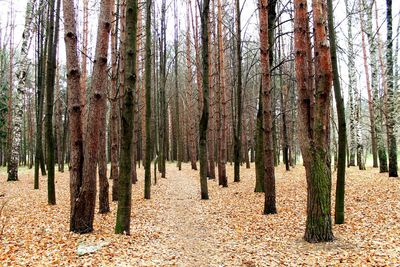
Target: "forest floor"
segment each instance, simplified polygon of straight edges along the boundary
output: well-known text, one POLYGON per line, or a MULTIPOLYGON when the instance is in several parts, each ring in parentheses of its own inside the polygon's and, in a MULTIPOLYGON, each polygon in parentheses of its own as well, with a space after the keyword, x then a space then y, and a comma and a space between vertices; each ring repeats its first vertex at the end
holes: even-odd
POLYGON ((0 205, 6 202, 0 221, 0 266, 246 266, 349 265, 400 266, 400 179, 388 178, 386 174, 379 174, 378 170, 370 168, 362 173, 355 167, 347 169, 346 206, 346 224, 333 226, 335 241, 324 244, 309 244, 303 240, 306 216, 306 186, 303 166, 298 166, 286 173, 282 165, 276 169, 276 182, 278 215, 262 215, 264 198, 263 193, 254 193, 255 176, 254 169, 241 168, 241 183, 232 183, 233 168, 228 166, 229 188, 220 188, 217 181, 208 181, 210 200, 200 200, 198 171, 192 171, 189 164, 184 164, 181 172, 174 165, 170 162, 167 166, 167 179, 159 179, 157 185, 152 185, 152 200, 143 200, 143 169, 138 169, 139 183, 133 186, 133 200, 131 228, 131 236, 114 235, 116 203, 111 204, 111 213, 103 215, 96 213, 93 233, 80 235, 69 232, 69 173, 56 173, 57 206, 47 206, 46 176, 41 178, 40 190, 33 190, 33 174, 31 170, 20 171, 20 181, 7 183, 4 169, 0 169, 0 205), (104 245, 98 251, 81 256, 76 253, 79 244, 99 244, 104 245))

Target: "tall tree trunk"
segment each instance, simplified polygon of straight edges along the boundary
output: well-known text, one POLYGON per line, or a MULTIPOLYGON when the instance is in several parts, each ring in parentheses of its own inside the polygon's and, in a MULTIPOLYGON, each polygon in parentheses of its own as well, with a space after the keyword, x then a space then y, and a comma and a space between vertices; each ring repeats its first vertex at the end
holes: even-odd
POLYGON ((146 2, 146 19, 145 32, 146 36, 145 47, 145 79, 146 115, 146 149, 145 172, 145 188, 144 195, 145 199, 150 199, 151 193, 151 166, 152 154, 150 153, 151 149, 151 95, 151 71, 152 73, 151 64, 151 7, 152 1, 148 0, 146 2))
POLYGON ((178 0, 174 0, 174 41, 175 63, 174 65, 175 69, 175 93, 174 91, 175 97, 175 116, 176 134, 177 156, 177 166, 180 171, 181 169, 183 149, 183 148, 181 129, 180 121, 179 99, 178 76, 178 61, 179 63, 178 56, 178 32, 179 28, 178 24, 177 1, 178 0))
POLYGON ((71 205, 70 220, 70 231, 77 232, 81 232, 81 227, 80 198, 83 181, 83 150, 82 127, 81 117, 82 111, 80 96, 81 93, 80 88, 80 70, 78 58, 75 13, 74 7, 69 0, 63 0, 64 26, 67 70, 68 104, 69 119, 70 121, 69 126, 71 150, 70 163, 71 167, 70 172, 70 201, 71 205))
POLYGON ((344 224, 344 211, 345 183, 346 154, 346 124, 344 103, 343 99, 341 95, 340 80, 337 60, 336 51, 336 36, 335 32, 332 0, 328 0, 328 19, 329 37, 331 58, 333 74, 333 81, 338 121, 338 158, 336 191, 335 212, 335 224, 344 224))
POLYGON ((218 173, 219 185, 226 187, 228 186, 228 182, 226 172, 226 158, 227 154, 226 131, 226 99, 225 74, 224 48, 223 31, 222 12, 223 12, 222 8, 221 0, 218 0, 217 4, 218 8, 218 23, 217 30, 218 40, 219 62, 218 66, 219 70, 219 84, 221 103, 220 119, 219 134, 219 154, 218 173))
POLYGON ((209 199, 208 193, 207 176, 207 133, 209 114, 209 75, 207 75, 209 70, 209 52, 208 54, 209 38, 208 30, 209 22, 209 0, 204 0, 202 7, 201 16, 201 29, 202 51, 202 67, 203 73, 202 82, 203 102, 202 113, 199 125, 199 149, 200 171, 201 197, 201 199, 209 199))
POLYGON ((124 66, 125 76, 120 78, 124 79, 126 88, 125 89, 122 109, 121 142, 120 169, 118 203, 115 231, 118 235, 124 233, 130 235, 131 202, 132 187, 131 170, 132 136, 132 128, 134 112, 134 91, 136 87, 136 80, 137 76, 135 72, 136 71, 137 57, 136 49, 137 33, 137 26, 138 4, 137 0, 126 0, 126 42, 124 66))
POLYGON ((62 132, 63 127, 62 110, 62 102, 60 88, 60 73, 59 75, 60 70, 60 66, 57 67, 56 81, 57 83, 56 87, 55 114, 55 135, 56 137, 57 155, 58 172, 63 172, 63 170, 62 166, 64 163, 62 156, 62 142, 63 136, 62 138, 63 130, 62 132))
MULTIPOLYGON (((365 30, 364 20, 362 12, 360 12, 360 16, 361 34, 362 42, 363 60, 365 73, 367 90, 368 96, 368 102, 370 122, 371 142, 371 147, 373 158, 373 166, 374 168, 378 167, 377 144, 376 140, 375 117, 375 112, 373 104, 372 95, 371 85, 370 81, 369 72, 367 61, 367 56, 365 40, 364 32, 365 30)), ((362 4, 361 0, 360 1, 360 8, 362 8, 362 4)), ((360 108, 361 110, 361 105, 360 108)))
POLYGON ((357 76, 356 75, 355 62, 354 58, 355 56, 354 52, 353 37, 352 26, 353 28, 353 18, 352 11, 349 6, 348 0, 345 0, 347 21, 347 25, 348 37, 347 35, 348 43, 348 77, 349 81, 348 85, 349 105, 350 110, 349 119, 349 123, 350 127, 349 132, 349 166, 355 166, 355 156, 357 150, 357 161, 359 162, 358 158, 359 154, 358 152, 357 131, 357 122, 356 117, 357 109, 356 111, 357 101, 355 98, 357 88, 356 81, 357 76))
POLYGON ((25 89, 28 72, 28 59, 27 61, 29 47, 31 36, 33 0, 28 0, 26 8, 25 21, 24 30, 22 36, 22 42, 21 47, 20 58, 18 66, 17 76, 18 80, 17 90, 15 96, 14 106, 13 113, 13 135, 11 144, 11 152, 8 171, 8 176, 7 181, 18 181, 18 165, 20 157, 20 151, 21 139, 23 116, 23 100, 25 93, 25 89))
POLYGON ((167 116, 166 91, 166 29, 166 0, 163 0, 161 8, 161 26, 160 49, 160 100, 159 98, 160 106, 160 120, 159 137, 160 143, 159 158, 161 177, 165 179, 166 173, 165 167, 166 162, 167 152, 167 142, 168 138, 167 133, 167 116))
POLYGON ((240 174, 241 152, 241 143, 242 121, 242 65, 241 46, 242 48, 241 39, 241 15, 240 0, 235 0, 235 11, 236 19, 235 23, 236 29, 236 56, 237 64, 236 69, 237 73, 236 90, 236 103, 237 107, 236 108, 237 114, 235 127, 234 138, 234 182, 240 182, 240 174))
POLYGON ((382 107, 379 89, 378 86, 378 75, 377 54, 376 47, 377 41, 375 38, 375 33, 372 26, 372 10, 374 1, 368 1, 368 8, 364 2, 364 7, 366 8, 367 16, 367 20, 366 31, 368 39, 369 45, 369 49, 371 60, 370 59, 371 73, 371 84, 373 104, 375 118, 375 130, 377 146, 379 163, 380 172, 388 172, 386 150, 383 138, 383 131, 382 127, 383 121, 382 113, 381 111, 382 107))
POLYGON ((274 161, 274 152, 272 138, 272 117, 271 100, 272 100, 270 84, 269 47, 268 35, 269 31, 268 26, 268 0, 260 0, 259 4, 260 10, 260 58, 262 74, 262 91, 263 113, 263 126, 264 132, 263 136, 264 166, 264 187, 265 191, 264 214, 277 214, 276 205, 275 180, 274 161))
POLYGON ((386 73, 388 89, 387 104, 386 104, 388 113, 387 116, 387 131, 389 162, 389 177, 398 177, 397 156, 396 131, 395 132, 396 116, 396 92, 397 88, 394 87, 393 62, 393 42, 392 38, 393 34, 392 23, 392 0, 386 0, 386 4, 387 10, 386 9, 387 32, 386 55, 386 64, 387 68, 386 73))
POLYGON ((119 170, 118 171, 119 158, 119 100, 118 102, 119 91, 117 87, 117 83, 119 79, 118 74, 118 62, 117 56, 118 50, 118 37, 119 15, 120 7, 119 9, 120 0, 117 0, 117 3, 115 7, 115 15, 111 37, 111 43, 112 55, 111 62, 112 66, 111 83, 111 100, 110 123, 111 159, 111 164, 110 177, 113 181, 112 188, 112 201, 118 201, 118 184, 119 170))
POLYGON ((189 11, 191 7, 190 4, 190 0, 189 0, 187 6, 187 19, 186 42, 186 53, 187 75, 187 80, 188 104, 188 116, 190 116, 188 121, 189 127, 189 133, 188 137, 189 141, 189 154, 191 165, 192 170, 197 170, 196 141, 195 119, 193 117, 195 113, 194 100, 194 91, 192 83, 193 78, 192 71, 191 57, 190 40, 190 30, 189 11))
POLYGON ((111 0, 102 0, 100 4, 100 11, 98 23, 98 29, 96 47, 95 58, 93 70, 93 76, 91 84, 90 104, 88 110, 88 118, 85 136, 84 161, 83 168, 83 179, 81 189, 80 196, 76 204, 80 219, 76 226, 76 232, 85 233, 93 231, 93 225, 96 196, 96 169, 98 161, 99 141, 99 134, 101 126, 101 118, 97 115, 105 112, 103 103, 106 96, 106 89, 107 83, 103 82, 107 80, 107 56, 109 36, 111 25, 111 14, 112 4, 111 0))
POLYGON ((315 91, 314 93, 313 82, 309 80, 313 77, 310 72, 311 68, 309 59, 310 47, 310 42, 308 32, 307 1, 303 0, 295 0, 294 5, 295 9, 294 24, 296 77, 297 81, 305 81, 297 83, 298 97, 298 103, 300 116, 301 130, 301 137, 300 141, 306 173, 307 183, 307 214, 306 229, 304 239, 309 242, 324 242, 333 240, 331 217, 331 177, 329 153, 328 149, 329 137, 329 110, 331 81, 332 77, 330 62, 329 43, 327 39, 326 29, 326 10, 321 0, 313 0, 313 14, 315 38, 315 71, 317 72, 315 76, 315 91), (315 103, 313 98, 315 95, 315 103))

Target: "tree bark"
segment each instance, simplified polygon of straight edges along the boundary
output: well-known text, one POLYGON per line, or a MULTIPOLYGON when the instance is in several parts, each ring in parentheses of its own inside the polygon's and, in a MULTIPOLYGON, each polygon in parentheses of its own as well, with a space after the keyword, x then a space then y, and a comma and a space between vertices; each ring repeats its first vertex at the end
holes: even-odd
POLYGON ((145 57, 145 79, 146 115, 146 150, 145 173, 145 184, 144 199, 150 199, 151 193, 151 161, 152 159, 150 151, 151 151, 151 102, 151 71, 152 73, 151 64, 151 7, 152 1, 148 0, 146 2, 146 28, 145 57))
POLYGON ((95 57, 93 72, 93 76, 91 84, 90 104, 88 111, 88 118, 85 136, 84 161, 83 168, 83 179, 80 194, 76 204, 79 216, 79 220, 76 226, 76 232, 85 233, 93 231, 93 225, 96 196, 96 169, 98 161, 99 141, 99 134, 101 126, 101 119, 98 115, 105 111, 103 109, 106 96, 107 83, 103 82, 107 80, 107 56, 109 36, 111 25, 111 12, 112 4, 111 0, 102 0, 100 4, 100 11, 98 23, 98 28, 95 57))
POLYGON ((64 26, 67 70, 68 102, 70 142, 71 147, 70 166, 70 201, 71 205, 70 220, 70 231, 77 232, 81 232, 80 226, 82 225, 81 219, 80 206, 81 189, 83 182, 83 150, 82 127, 81 117, 82 111, 80 96, 81 93, 80 88, 80 72, 77 48, 77 40, 75 14, 74 8, 70 0, 63 0, 64 26))
POLYGON ((204 0, 202 7, 201 16, 201 29, 202 51, 202 68, 203 72, 202 83, 203 101, 202 113, 199 125, 199 147, 200 173, 201 195, 201 199, 209 199, 208 191, 207 178, 207 133, 209 114, 209 75, 207 75, 209 70, 209 55, 208 51, 209 41, 208 27, 209 25, 209 0, 204 0))
POLYGON ((328 0, 328 22, 330 46, 331 60, 332 64, 334 92, 335 96, 338 121, 338 158, 336 191, 335 212, 335 224, 344 224, 344 217, 345 181, 346 155, 346 124, 344 102, 341 93, 340 82, 337 58, 336 53, 336 36, 335 32, 332 0, 328 0))
POLYGON ((309 61, 310 43, 308 32, 307 1, 303 0, 296 0, 294 3, 295 10, 294 23, 296 79, 297 78, 298 102, 300 117, 300 122, 302 126, 300 143, 303 156, 304 165, 306 170, 307 186, 307 214, 306 229, 304 239, 309 242, 324 242, 333 240, 331 217, 331 179, 329 153, 328 149, 329 139, 329 103, 332 74, 330 62, 329 43, 327 39, 326 29, 326 14, 325 6, 321 0, 313 0, 313 12, 315 45, 315 93, 313 88, 312 75, 309 71, 313 68, 308 64, 313 64, 309 61), (315 103, 313 98, 315 95, 315 103))
POLYGON ((137 0, 126 0, 126 41, 124 66, 125 76, 123 77, 126 88, 125 89, 122 109, 121 142, 120 169, 119 186, 118 203, 115 233, 120 234, 130 234, 131 202, 132 189, 131 168, 132 138, 132 128, 134 112, 134 91, 136 87, 136 81, 137 77, 136 72, 137 57, 136 48, 136 43, 138 4, 137 0))
POLYGON ((236 41, 236 56, 237 64, 236 69, 237 73, 236 90, 236 98, 237 112, 235 128, 234 135, 234 182, 240 182, 240 174, 241 152, 241 143, 242 121, 242 65, 241 46, 242 48, 241 39, 241 17, 240 0, 235 0, 235 11, 236 41))
POLYGON ((111 38, 111 47, 112 51, 111 60, 112 67, 111 82, 111 100, 110 123, 111 159, 111 164, 110 177, 113 181, 112 188, 112 201, 118 201, 118 183, 119 171, 118 167, 119 161, 119 103, 119 91, 117 87, 117 83, 119 79, 118 72, 118 61, 117 57, 118 51, 118 37, 119 15, 119 0, 117 0, 117 4, 115 7, 115 19, 112 31, 111 38))
POLYGON ((387 116, 387 130, 389 162, 389 177, 398 177, 397 155, 396 132, 395 128, 396 124, 396 88, 394 87, 393 60, 393 42, 392 38, 393 34, 392 23, 392 0, 386 0, 386 4, 387 10, 386 9, 387 32, 386 55, 386 67, 387 65, 386 73, 388 89, 387 104, 388 113, 387 116))
POLYGON ((271 98, 270 77, 269 54, 269 48, 268 34, 269 30, 268 25, 268 0, 260 0, 259 4, 260 10, 260 58, 262 74, 262 89, 263 115, 263 127, 264 131, 263 138, 264 182, 265 195, 264 210, 264 214, 277 214, 276 203, 275 182, 274 159, 274 151, 272 139, 272 121, 271 98))
POLYGON ((31 38, 32 16, 33 4, 33 0, 28 0, 26 8, 25 21, 24 30, 22 36, 22 42, 20 56, 20 60, 18 64, 17 79, 18 77, 17 93, 16 91, 15 97, 13 113, 13 135, 11 144, 11 152, 8 171, 8 176, 7 181, 18 181, 18 166, 20 158, 20 150, 22 128, 23 116, 23 100, 25 93, 26 80, 28 75, 28 55, 29 45, 31 38))

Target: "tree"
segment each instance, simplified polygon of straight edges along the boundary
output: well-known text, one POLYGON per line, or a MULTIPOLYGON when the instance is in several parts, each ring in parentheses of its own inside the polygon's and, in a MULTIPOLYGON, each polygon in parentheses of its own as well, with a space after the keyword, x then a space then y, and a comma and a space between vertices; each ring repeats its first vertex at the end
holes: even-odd
POLYGON ((50 0, 50 6, 49 29, 48 34, 48 51, 46 85, 46 129, 47 153, 48 186, 48 202, 51 206, 56 204, 55 186, 55 157, 54 153, 55 149, 55 143, 53 129, 53 113, 54 91, 56 75, 55 71, 57 66, 56 60, 58 40, 59 24, 60 4, 60 0, 57 0, 57 5, 54 0, 50 0))
POLYGON ((151 0, 146 0, 146 33, 145 54, 146 52, 145 61, 145 86, 146 108, 146 150, 145 173, 145 190, 144 195, 145 199, 150 199, 151 177, 151 149, 151 70, 152 72, 151 65, 151 4, 152 4, 151 0))
POLYGON ((88 119, 85 137, 84 157, 83 168, 83 179, 80 189, 79 196, 76 200, 75 207, 77 209, 75 226, 73 231, 80 233, 85 233, 93 231, 93 225, 96 195, 96 169, 98 161, 99 141, 99 134, 102 122, 98 114, 105 113, 103 102, 106 96, 106 86, 108 84, 103 81, 107 80, 107 57, 109 34, 111 26, 111 8, 112 4, 111 0, 102 0, 100 4, 100 9, 96 47, 95 58, 93 70, 93 76, 91 84, 90 105, 88 111, 88 119))
POLYGON ((166 60, 167 56, 166 45, 166 0, 163 0, 161 6, 161 20, 160 47, 160 84, 159 95, 160 111, 159 113, 161 117, 160 119, 159 132, 159 140, 160 144, 159 153, 159 164, 161 175, 164 179, 166 175, 166 168, 165 168, 167 153, 167 142, 168 138, 167 129, 167 114, 166 91, 166 60))
POLYGON ((202 79, 202 92, 203 97, 202 102, 203 102, 202 113, 201 118, 199 124, 199 150, 200 172, 201 199, 209 199, 208 193, 207 176, 207 170, 208 166, 207 159, 207 133, 209 113, 209 75, 207 75, 209 70, 209 52, 208 54, 209 38, 208 30, 209 22, 209 0, 204 0, 202 5, 201 16, 201 29, 202 51, 202 68, 203 72, 202 79))
POLYGON ((328 0, 328 24, 329 32, 330 48, 331 58, 333 73, 333 81, 338 121, 338 155, 337 178, 336 191, 335 214, 335 224, 344 224, 344 208, 345 186, 345 179, 346 157, 346 124, 344 102, 341 93, 340 82, 337 58, 336 53, 336 36, 334 28, 334 20, 332 0, 328 0))
POLYGON ((241 15, 240 0, 235 0, 235 12, 236 18, 235 22, 236 28, 236 56, 237 64, 236 68, 237 72, 236 91, 236 113, 237 111, 234 137, 234 182, 240 182, 240 174, 241 152, 242 114, 242 60, 241 49, 242 45, 241 40, 241 15))
POLYGON ((65 37, 64 35, 66 53, 67 75, 68 97, 69 126, 71 150, 70 163, 71 167, 70 172, 70 201, 71 205, 70 220, 70 231, 77 232, 81 232, 80 225, 80 206, 79 199, 83 182, 83 150, 82 127, 82 109, 80 96, 81 92, 80 82, 80 70, 77 49, 77 40, 75 14, 74 7, 71 0, 63 0, 64 28, 65 37))
POLYGON ((18 81, 17 90, 15 96, 14 106, 13 111, 14 111, 13 122, 13 133, 10 159, 8 172, 8 176, 7 181, 18 181, 18 167, 20 156, 20 149, 23 118, 23 101, 25 93, 26 80, 28 75, 28 54, 29 46, 31 38, 31 31, 33 11, 33 0, 29 0, 27 3, 26 9, 24 29, 22 36, 22 42, 21 46, 20 59, 18 63, 18 68, 17 75, 18 81))
MULTIPOLYGON (((361 11, 360 14, 361 38, 362 41, 363 61, 365 76, 367 90, 368 98, 368 103, 370 123, 371 141, 371 147, 373 158, 373 168, 378 167, 377 143, 376 139, 375 116, 375 112, 373 104, 372 95, 371 85, 370 81, 369 70, 367 62, 367 57, 365 37, 364 30, 365 32, 365 25, 363 14, 361 11)), ((362 8, 362 1, 360 0, 360 8, 362 8)), ((361 105, 359 108, 361 109, 361 105)), ((361 100, 361 95, 360 98, 361 100)))
POLYGON ((268 0, 260 0, 259 4, 260 10, 260 58, 262 74, 262 94, 263 116, 263 126, 264 132, 263 137, 264 181, 265 196, 264 209, 264 214, 273 214, 277 213, 276 206, 275 180, 274 161, 274 151, 272 139, 272 122, 271 97, 272 99, 270 85, 269 53, 270 49, 268 35, 269 31, 268 24, 268 0))
POLYGON ((321 0, 313 0, 312 5, 315 34, 315 48, 314 69, 316 73, 315 78, 315 90, 313 87, 312 76, 310 71, 312 62, 309 61, 310 53, 310 43, 308 30, 307 1, 303 0, 296 0, 294 3, 295 10, 294 19, 294 38, 295 58, 299 114, 302 127, 300 131, 301 137, 300 142, 306 174, 307 186, 307 214, 306 229, 304 239, 309 242, 324 242, 333 240, 331 217, 331 177, 329 153, 328 147, 329 141, 329 117, 330 91, 332 78, 332 74, 330 62, 329 43, 327 39, 326 26, 325 7, 321 0))
POLYGON ((225 72, 224 49, 223 29, 222 14, 222 8, 221 0, 218 0, 217 4, 218 14, 217 29, 218 41, 219 63, 218 65, 219 81, 220 107, 220 113, 219 138, 219 143, 218 141, 219 149, 218 176, 219 184, 224 187, 228 187, 228 182, 226 172, 226 156, 227 152, 226 143, 226 105, 227 99, 226 95, 225 78, 225 72))
POLYGON ((386 4, 387 10, 386 12, 387 28, 386 59, 386 65, 387 67, 386 72, 388 89, 387 102, 388 113, 387 116, 387 130, 389 162, 389 177, 398 177, 397 168, 397 153, 396 134, 395 130, 396 118, 396 106, 395 93, 396 88, 394 87, 393 60, 393 42, 392 38, 393 34, 392 23, 392 0, 386 0, 386 4))
MULTIPOLYGON (((131 203, 132 186, 131 171, 132 135, 134 110, 133 111, 134 101, 134 91, 136 87, 136 60, 137 56, 136 49, 136 43, 138 4, 137 0, 126 0, 126 41, 124 66, 125 76, 123 77, 126 88, 125 88, 121 117, 121 144, 120 169, 118 203, 115 233, 120 234, 125 233, 129 235, 130 231, 131 203)), ((151 4, 150 0, 146 1, 146 6, 151 4)))
POLYGON ((118 42, 119 10, 119 0, 117 0, 117 3, 115 7, 115 15, 114 26, 112 30, 111 37, 111 46, 112 50, 111 61, 112 66, 111 83, 111 103, 110 122, 111 162, 110 179, 114 180, 113 181, 112 190, 112 201, 118 201, 118 182, 119 172, 118 168, 119 150, 119 108, 118 101, 119 91, 117 87, 118 78, 118 64, 117 60, 118 46, 118 42))
POLYGON ((378 75, 377 52, 377 42, 375 38, 375 32, 373 31, 372 20, 372 10, 374 1, 369 1, 367 3, 363 0, 367 15, 366 28, 365 28, 368 39, 370 56, 371 76, 371 85, 374 114, 375 117, 374 120, 375 133, 378 155, 380 172, 388 172, 387 159, 386 150, 383 138, 383 131, 382 126, 383 122, 382 111, 381 113, 382 108, 379 91, 378 84, 378 75))
POLYGON ((42 132, 43 127, 42 126, 44 100, 45 86, 44 82, 45 78, 45 59, 47 51, 46 45, 47 39, 45 35, 46 22, 44 18, 46 17, 45 7, 43 4, 38 7, 39 13, 37 17, 37 25, 38 29, 37 36, 38 49, 37 54, 37 60, 36 103, 36 134, 35 155, 34 178, 34 189, 39 189, 39 167, 41 170, 41 174, 44 175, 46 174, 43 151, 42 132))

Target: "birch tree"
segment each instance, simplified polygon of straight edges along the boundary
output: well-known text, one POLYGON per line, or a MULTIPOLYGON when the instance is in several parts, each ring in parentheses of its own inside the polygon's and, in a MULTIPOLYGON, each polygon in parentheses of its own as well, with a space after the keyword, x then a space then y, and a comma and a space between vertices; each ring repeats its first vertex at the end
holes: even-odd
POLYGON ((20 58, 18 64, 18 69, 16 73, 18 81, 18 84, 14 95, 13 118, 13 130, 10 160, 9 164, 7 181, 18 181, 18 166, 20 158, 20 151, 22 128, 24 108, 23 107, 23 100, 25 95, 26 89, 26 82, 28 75, 28 64, 29 66, 28 53, 29 49, 31 40, 32 26, 33 6, 34 0, 29 0, 27 3, 25 17, 24 29, 22 35, 22 41, 20 54, 20 58))

